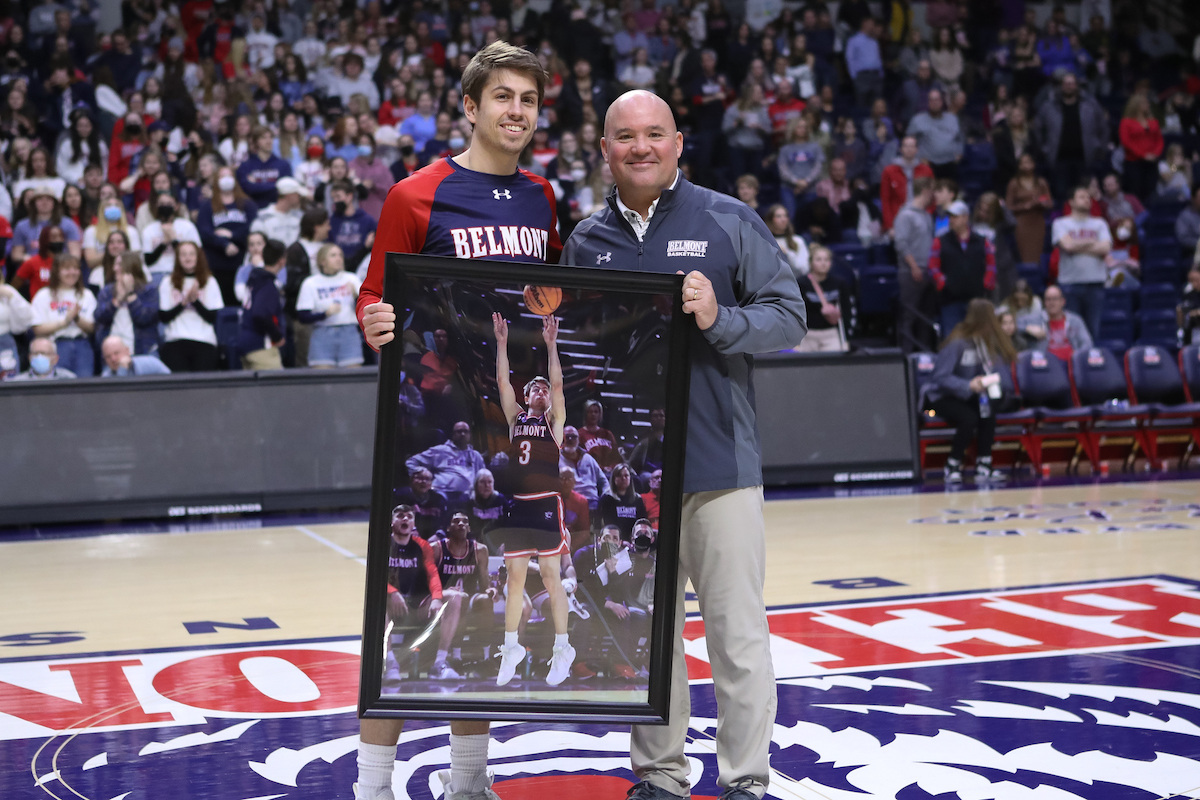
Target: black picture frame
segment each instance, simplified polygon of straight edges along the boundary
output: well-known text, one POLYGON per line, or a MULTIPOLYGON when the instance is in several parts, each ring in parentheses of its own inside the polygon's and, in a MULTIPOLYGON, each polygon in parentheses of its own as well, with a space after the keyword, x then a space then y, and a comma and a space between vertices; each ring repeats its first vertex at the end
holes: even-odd
POLYGON ((689 346, 694 321, 682 311, 682 275, 388 253, 385 264, 384 301, 397 308, 397 337, 381 348, 380 354, 363 629, 359 716, 373 718, 456 719, 637 724, 664 724, 668 721, 674 627, 682 608, 676 608, 682 486, 690 377, 689 346), (434 281, 443 287, 458 280, 512 286, 553 286, 606 298, 616 293, 656 296, 669 299, 670 315, 666 322, 667 372, 660 392, 666 416, 653 609, 648 643, 650 651, 645 702, 627 702, 544 699, 474 699, 467 693, 417 697, 384 693, 382 669, 386 654, 388 570, 394 486, 398 472, 396 445, 398 406, 403 360, 401 335, 413 286, 434 281))

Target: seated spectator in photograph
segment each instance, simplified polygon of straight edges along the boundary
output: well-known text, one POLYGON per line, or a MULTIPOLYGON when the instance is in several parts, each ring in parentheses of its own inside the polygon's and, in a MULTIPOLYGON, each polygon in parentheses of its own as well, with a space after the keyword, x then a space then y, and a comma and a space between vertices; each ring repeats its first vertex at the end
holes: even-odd
POLYGON ((157 350, 159 341, 159 289, 149 282, 142 265, 140 252, 125 252, 113 262, 104 278, 104 285, 97 297, 94 316, 96 328, 95 338, 102 343, 112 335, 125 343, 128 350, 138 356, 149 354, 157 350))
POLYGON ((970 301, 961 320, 951 331, 937 357, 933 373, 927 384, 925 408, 932 410, 956 428, 944 472, 946 484, 961 484, 964 456, 969 443, 975 441, 977 450, 975 481, 981 483, 1003 480, 1003 475, 993 468, 992 456, 995 428, 995 414, 1012 398, 1002 398, 990 385, 999 383, 999 370, 1010 368, 1016 356, 1009 338, 1002 330, 991 303, 985 299, 977 298, 970 301))
POLYGON ((1200 295, 1200 266, 1193 265, 1187 275, 1187 281, 1181 302, 1177 307, 1177 324, 1183 335, 1182 341, 1185 346, 1200 343, 1200 295))
POLYGON ((891 231, 897 214, 904 205, 912 200, 913 183, 916 178, 925 177, 933 178, 933 173, 928 163, 919 158, 917 139, 910 135, 903 138, 900 143, 899 155, 894 161, 883 169, 880 186, 880 195, 883 227, 885 231, 891 231))
POLYGON ((159 320, 165 327, 165 334, 159 348, 159 356, 173 373, 216 370, 218 365, 217 339, 214 327, 218 311, 224 307, 220 288, 209 270, 203 251, 197 242, 185 241, 178 244, 171 274, 163 278, 159 286, 159 320))
POLYGON ((828 248, 815 244, 810 251, 810 271, 798 280, 800 290, 806 304, 808 331, 801 343, 794 349, 798 352, 844 352, 849 349, 844 327, 850 315, 850 290, 840 278, 831 274, 832 254, 828 248))
POLYGON ((368 257, 374 242, 377 223, 372 217, 357 206, 357 193, 352 183, 347 180, 340 180, 333 183, 329 190, 333 205, 330 221, 329 241, 339 246, 344 254, 346 269, 355 273, 362 264, 364 273, 359 276, 360 280, 365 278, 365 268, 369 261, 368 257))
POLYGON ((286 247, 276 240, 266 240, 263 252, 263 266, 252 268, 246 283, 247 295, 240 321, 238 347, 243 368, 247 370, 274 370, 283 369, 280 349, 285 341, 283 299, 277 278, 286 265, 286 247))
POLYGON ((1105 258, 1105 264, 1108 272, 1108 276, 1105 284, 1106 288, 1123 286, 1128 289, 1137 290, 1140 286, 1140 251, 1137 235, 1137 228, 1133 219, 1125 218, 1110 222, 1113 248, 1105 258))
POLYGON ((958 118, 954 113, 948 113, 943 93, 935 89, 928 93, 928 110, 914 115, 906 130, 906 135, 913 136, 918 141, 918 153, 921 159, 928 162, 936 178, 958 178, 958 163, 963 157, 965 139, 958 118))
POLYGON ((990 242, 972 230, 969 207, 963 201, 954 201, 947 210, 950 216, 950 230, 933 241, 928 272, 939 298, 941 327, 944 337, 961 322, 971 300, 987 296, 996 287, 996 271, 994 250, 990 242))
POLYGON ((65 234, 59 225, 50 224, 43 227, 39 235, 37 252, 24 260, 14 274, 14 285, 19 289, 26 289, 30 298, 34 297, 41 289, 49 283, 52 266, 56 258, 66 252, 65 234))
POLYGON ((655 532, 644 518, 635 524, 635 538, 642 542, 642 547, 622 542, 615 526, 606 526, 594 544, 579 548, 572 557, 579 583, 577 593, 590 613, 588 618, 579 621, 574 639, 589 644, 578 656, 576 675, 593 676, 598 674, 629 679, 644 673, 646 658, 638 653, 649 634, 653 601, 655 532), (615 647, 606 654, 593 644, 603 639, 598 628, 613 633, 615 647))
MULTIPOLYGON (((446 607, 440 619, 439 640, 430 677, 442 680, 456 680, 462 676, 448 665, 449 653, 463 639, 459 628, 468 622, 485 642, 490 640, 495 617, 493 609, 497 593, 489 579, 489 550, 487 546, 469 536, 471 525, 467 514, 456 510, 450 518, 446 536, 431 543, 432 554, 442 586, 443 599, 446 607)), ((485 644, 485 658, 489 652, 485 644)))
POLYGON ((780 182, 780 199, 794 221, 797 216, 797 209, 808 202, 806 198, 820 180, 824 167, 825 156, 823 147, 811 134, 807 118, 799 116, 789 124, 786 144, 780 149, 777 159, 780 182))
POLYGON ((48 284, 34 295, 31 301, 32 312, 31 333, 39 337, 49 337, 54 341, 62 368, 79 377, 92 377, 94 373, 94 356, 91 337, 95 327, 94 320, 96 301, 93 295, 84 288, 79 259, 62 253, 53 262, 48 284))
POLYGON ((1116 220, 1126 218, 1137 219, 1145 213, 1145 208, 1138 198, 1131 194, 1124 192, 1121 182, 1121 178, 1115 173, 1109 173, 1103 177, 1101 201, 1105 217, 1112 223, 1116 220))
POLYGON ((170 371, 157 356, 149 354, 134 355, 126 343, 120 336, 111 335, 102 340, 101 354, 104 365, 100 377, 170 374, 170 371))
POLYGON ((1044 309, 1018 315, 1016 321, 1017 329, 1032 341, 1032 349, 1052 353, 1068 364, 1073 353, 1093 347, 1093 339, 1083 319, 1076 313, 1067 311, 1063 293, 1060 287, 1052 285, 1046 289, 1044 296, 1044 309))
POLYGON ((997 314, 1006 311, 1013 313, 1015 318, 1019 319, 1026 314, 1042 312, 1043 306, 1041 298, 1034 294, 1027 280, 1021 279, 1016 280, 1011 293, 997 308, 997 314))
POLYGON ((75 373, 59 365, 59 356, 54 340, 48 337, 38 336, 31 341, 29 348, 29 357, 30 369, 11 378, 10 380, 43 380, 72 379, 77 377, 75 373))
POLYGON ((585 424, 579 428, 580 447, 597 461, 607 474, 615 465, 624 462, 617 440, 611 431, 601 427, 604 415, 603 405, 595 399, 586 401, 584 410, 585 424))
POLYGON ((307 349, 306 365, 317 368, 356 367, 363 365, 362 338, 355 314, 355 305, 361 284, 356 274, 344 270, 344 258, 341 250, 336 244, 325 244, 317 254, 318 273, 305 278, 300 287, 295 307, 298 322, 313 326, 307 349))
POLYGON ((569 467, 560 467, 559 492, 563 510, 563 522, 571 536, 571 544, 582 541, 586 541, 590 536, 591 522, 591 515, 586 498, 575 490, 577 480, 575 470, 569 467))
POLYGON ((598 510, 600 524, 606 526, 615 525, 620 529, 622 541, 631 542, 634 522, 647 517, 645 504, 635 489, 632 470, 627 464, 620 464, 614 467, 610 479, 610 490, 601 497, 598 510))
POLYGON ((1074 189, 1070 199, 1071 213, 1054 220, 1051 231, 1051 243, 1059 250, 1059 265, 1058 282, 1066 299, 1067 307, 1084 319, 1093 338, 1098 338, 1101 318, 1105 299, 1105 283, 1108 276, 1105 259, 1112 250, 1112 238, 1108 223, 1102 218, 1091 216, 1092 198, 1087 186, 1079 186, 1074 189))
POLYGON ((459 504, 458 508, 466 513, 470 521, 472 539, 487 542, 487 534, 494 527, 502 516, 506 498, 503 494, 495 491, 495 477, 491 469, 481 468, 476 473, 469 496, 459 504))
POLYGON ((787 210, 782 204, 776 204, 767 209, 765 219, 768 228, 774 236, 776 241, 792 269, 793 274, 797 279, 808 272, 809 266, 809 252, 804 239, 796 234, 787 210))
POLYGON ((277 199, 269 205, 259 208, 250 226, 250 230, 260 232, 268 239, 275 239, 290 247, 299 240, 301 233, 302 205, 307 195, 305 190, 295 178, 284 176, 276 182, 277 199))
POLYGON ((656 470, 661 470, 663 463, 663 440, 665 428, 665 410, 661 407, 651 407, 650 412, 650 430, 647 436, 640 440, 630 456, 629 465, 638 479, 638 486, 648 486, 650 475, 656 470))
MULTIPOLYGON (((440 577, 433 556, 432 549, 426 537, 420 535, 416 510, 411 505, 400 503, 392 511, 389 555, 387 606, 388 616, 396 632, 407 635, 426 626, 430 617, 438 611, 443 601, 440 577)), ((392 649, 389 645, 387 659, 387 671, 398 670, 392 649)))
POLYGON ((432 489, 433 473, 423 466, 409 473, 409 486, 397 490, 395 494, 397 502, 411 506, 416 517, 416 526, 421 536, 427 540, 443 534, 448 520, 448 505, 444 496, 432 489))
POLYGON ((579 429, 568 425, 563 429, 563 442, 560 449, 560 468, 569 467, 574 470, 576 477, 576 490, 586 498, 589 510, 595 511, 598 507, 599 497, 609 490, 609 482, 604 472, 598 463, 579 446, 579 429))
POLYGON ((997 309, 997 317, 1004 335, 1008 337, 1015 351, 1019 353, 1033 348, 1034 341, 1017 327, 1016 318, 1011 312, 997 309))
POLYGON ((1185 203, 1191 198, 1192 172, 1192 162, 1185 157, 1182 144, 1174 143, 1166 148, 1165 156, 1158 164, 1159 178, 1154 195, 1156 201, 1169 203, 1185 203))
POLYGON ((470 425, 465 420, 454 423, 450 439, 410 457, 405 464, 410 473, 423 468, 429 470, 433 476, 432 488, 446 498, 451 506, 457 506, 469 500, 476 483, 476 474, 485 467, 484 457, 472 447, 470 425))
POLYGON ((275 137, 270 128, 261 126, 252 130, 250 139, 252 147, 245 160, 237 167, 236 176, 238 184, 247 197, 254 203, 255 208, 262 208, 274 202, 278 197, 276 185, 280 178, 292 176, 292 168, 289 162, 274 154, 275 137))
POLYGON ((658 468, 651 473, 648 479, 649 491, 639 494, 647 510, 647 517, 655 531, 658 530, 660 512, 662 469, 658 468))

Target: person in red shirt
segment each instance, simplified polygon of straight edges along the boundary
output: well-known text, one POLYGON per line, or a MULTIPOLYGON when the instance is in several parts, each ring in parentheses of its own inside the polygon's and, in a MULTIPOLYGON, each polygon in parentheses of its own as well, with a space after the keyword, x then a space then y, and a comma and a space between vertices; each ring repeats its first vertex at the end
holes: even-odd
MULTIPOLYGON (((464 115, 475 126, 470 147, 459 155, 434 162, 394 185, 384 203, 367 273, 357 303, 357 315, 367 343, 376 350, 396 338, 396 308, 382 301, 384 266, 388 252, 419 253, 465 258, 505 259, 522 262, 557 262, 563 249, 557 233, 556 206, 553 189, 545 179, 518 169, 518 158, 531 141, 544 95, 545 74, 534 54, 499 41, 480 49, 462 74, 464 115), (464 228, 462 218, 469 215, 476 226, 499 225, 516 226, 529 249, 499 243, 497 253, 469 227, 464 228), (512 202, 480 204, 478 198, 498 195, 512 202), (447 208, 462 216, 451 217, 447 208)), ((446 800, 499 800, 486 773, 489 722, 457 719, 450 722, 451 771, 441 773, 446 800)), ((403 721, 387 719, 362 719, 360 725, 358 781, 354 789, 356 800, 394 800, 390 784, 403 721)))
POLYGON ((39 236, 38 253, 27 258, 16 272, 13 283, 14 287, 20 290, 28 284, 28 293, 31 300, 38 291, 49 283, 52 264, 56 256, 64 252, 66 239, 62 228, 56 225, 50 224, 44 227, 39 236))
POLYGON ((115 126, 109 153, 108 181, 118 186, 130 174, 132 161, 147 145, 148 141, 143 118, 140 114, 132 111, 125 115, 119 130, 115 126))
POLYGON ((582 449, 594 458, 607 474, 616 465, 623 462, 615 436, 608 430, 601 427, 604 412, 602 404, 596 400, 590 400, 585 403, 585 425, 579 428, 579 442, 582 449))
POLYGON ((771 121, 774 146, 779 147, 784 143, 784 139, 788 126, 792 120, 799 117, 807 106, 804 101, 796 96, 793 83, 789 80, 785 80, 778 83, 774 100, 768 108, 768 115, 771 121))
POLYGON ((590 514, 586 498, 574 490, 576 479, 575 470, 569 467, 560 467, 560 494, 564 511, 563 521, 571 534, 571 550, 573 551, 586 544, 590 536, 590 514))
POLYGON ((917 178, 924 177, 933 178, 933 172, 928 163, 918 158, 918 143, 915 137, 907 136, 901 141, 899 157, 882 171, 880 190, 881 200, 882 223, 885 231, 891 231, 896 216, 902 207, 912 199, 912 183, 917 178))
POLYGON ((646 509, 647 518, 657 533, 659 523, 661 496, 662 469, 656 469, 649 477, 649 491, 640 495, 646 509))
POLYGON ((1156 189, 1158 178, 1157 163, 1163 152, 1164 142, 1158 121, 1151 115, 1149 102, 1145 95, 1139 93, 1132 96, 1128 102, 1119 129, 1119 138, 1125 155, 1124 180, 1126 189, 1143 201, 1156 189))

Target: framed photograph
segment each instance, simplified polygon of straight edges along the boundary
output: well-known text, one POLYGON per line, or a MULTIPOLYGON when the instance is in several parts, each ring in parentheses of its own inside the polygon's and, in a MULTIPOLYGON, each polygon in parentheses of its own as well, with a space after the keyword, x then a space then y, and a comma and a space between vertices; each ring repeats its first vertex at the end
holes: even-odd
POLYGON ((383 299, 397 310, 396 338, 381 349, 359 707, 366 717, 664 723, 668 712, 676 596, 677 564, 689 379, 688 345, 694 324, 682 311, 682 275, 388 254, 383 299))

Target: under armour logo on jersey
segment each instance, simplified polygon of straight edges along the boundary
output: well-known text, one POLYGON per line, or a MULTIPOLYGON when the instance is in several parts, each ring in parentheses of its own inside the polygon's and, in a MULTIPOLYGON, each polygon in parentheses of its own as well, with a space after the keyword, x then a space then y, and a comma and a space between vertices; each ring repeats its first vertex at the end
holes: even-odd
POLYGON ((612 255, 611 250, 602 254, 597 254, 596 261, 597 265, 606 262, 610 262, 612 255))
POLYGON ((549 521, 553 519, 554 514, 555 513, 547 511, 549 512, 545 512, 545 519, 549 521))
POLYGON ((509 190, 505 189, 503 190, 497 189, 493 189, 494 199, 512 199, 512 196, 509 190))

